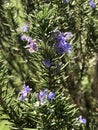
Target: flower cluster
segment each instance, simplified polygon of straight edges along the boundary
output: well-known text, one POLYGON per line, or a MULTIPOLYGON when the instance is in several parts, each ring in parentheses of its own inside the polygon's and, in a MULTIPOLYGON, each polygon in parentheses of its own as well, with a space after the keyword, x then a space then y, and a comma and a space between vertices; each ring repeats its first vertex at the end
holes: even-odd
POLYGON ((89 0, 89 4, 93 10, 94 9, 96 8, 96 4, 91 0, 89 0))
POLYGON ((63 52, 68 53, 70 53, 72 49, 70 44, 69 44, 68 40, 73 37, 72 33, 68 32, 67 32, 63 34, 58 30, 57 30, 55 34, 56 45, 55 46, 57 50, 58 54, 62 54, 63 52))
POLYGON ((28 48, 29 52, 32 53, 38 51, 38 48, 36 44, 36 40, 31 38, 32 37, 25 36, 27 35, 22 35, 20 39, 23 41, 27 41, 28 45, 25 46, 25 48, 28 48))
POLYGON ((21 101, 25 100, 25 98, 29 93, 32 89, 28 87, 30 86, 28 86, 27 87, 24 83, 23 89, 20 93, 20 95, 19 100, 23 100, 21 101))
MULTIPOLYGON (((23 41, 27 41, 28 44, 24 47, 27 48, 31 54, 32 53, 38 51, 38 48, 36 44, 36 40, 31 38, 31 37, 28 36, 24 34, 19 38, 23 41)), ((29 25, 28 24, 24 24, 26 25, 22 28, 22 32, 25 33, 28 29, 29 25)))
POLYGON ((86 119, 84 118, 82 118, 81 114, 78 118, 78 121, 83 124, 86 124, 86 119))
POLYGON ((38 93, 38 98, 41 104, 44 105, 47 101, 48 100, 49 101, 55 99, 56 94, 53 92, 48 92, 48 90, 46 88, 44 91, 40 91, 39 95, 38 93))
POLYGON ((30 53, 32 53, 38 50, 35 40, 32 39, 30 43, 24 47, 27 48, 28 48, 30 53))

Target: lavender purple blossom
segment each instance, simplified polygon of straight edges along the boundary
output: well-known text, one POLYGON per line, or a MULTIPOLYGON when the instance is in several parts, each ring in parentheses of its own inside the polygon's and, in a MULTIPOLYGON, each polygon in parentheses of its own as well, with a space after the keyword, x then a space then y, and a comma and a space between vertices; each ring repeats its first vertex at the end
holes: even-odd
POLYGON ((38 51, 37 45, 36 44, 34 40, 33 41, 29 43, 29 44, 24 47, 27 48, 28 48, 29 52, 32 53, 38 51))
POLYGON ((39 98, 41 104, 44 105, 45 104, 47 100, 48 90, 46 88, 43 92, 42 90, 38 95, 38 99, 39 98))
POLYGON ((68 3, 70 1, 68 0, 63 0, 64 3, 68 3))
POLYGON ((32 53, 38 51, 38 48, 36 44, 36 40, 31 38, 32 37, 25 36, 27 35, 23 35, 19 38, 23 41, 27 41, 28 44, 24 47, 27 48, 31 54, 32 53))
POLYGON ((19 38, 23 41, 24 41, 28 39, 28 36, 24 35, 23 35, 19 38))
MULTIPOLYGON (((29 37, 24 34, 19 38, 23 41, 27 41, 28 44, 24 47, 27 48, 31 54, 32 53, 38 51, 38 48, 36 44, 36 40, 31 38, 32 37, 29 37)), ((26 23, 22 29, 23 32, 26 32, 28 29, 29 25, 27 24, 26 23)))
POLYGON ((94 8, 95 10, 96 6, 95 2, 91 1, 93 0, 89 0, 89 4, 93 10, 94 8))
POLYGON ((42 63, 47 67, 49 68, 51 65, 50 59, 45 59, 42 63))
POLYGON ((74 35, 70 32, 65 32, 64 35, 65 37, 65 41, 67 41, 73 37, 74 35))
POLYGON ((23 89, 20 93, 20 95, 19 100, 23 100, 21 101, 25 100, 25 97, 29 94, 32 89, 30 88, 28 87, 30 86, 26 86, 24 83, 23 89))
POLYGON ((78 121, 83 124, 87 124, 85 123, 87 122, 85 118, 82 118, 81 114, 78 118, 78 121))
POLYGON ((34 42, 34 40, 30 37, 28 37, 27 42, 30 43, 34 42))
POLYGON ((39 92, 41 93, 38 94, 38 98, 41 104, 43 105, 49 100, 51 100, 55 99, 55 95, 56 96, 54 92, 49 92, 49 94, 47 89, 44 90, 39 92))
POLYGON ((57 30, 55 35, 56 45, 55 46, 57 50, 58 54, 62 54, 63 52, 68 53, 70 53, 72 49, 72 48, 69 42, 68 41, 69 39, 73 37, 73 35, 69 32, 67 32, 63 34, 58 30, 57 30))
POLYGON ((48 95, 48 99, 51 100, 55 99, 55 95, 56 96, 54 92, 50 92, 48 95))

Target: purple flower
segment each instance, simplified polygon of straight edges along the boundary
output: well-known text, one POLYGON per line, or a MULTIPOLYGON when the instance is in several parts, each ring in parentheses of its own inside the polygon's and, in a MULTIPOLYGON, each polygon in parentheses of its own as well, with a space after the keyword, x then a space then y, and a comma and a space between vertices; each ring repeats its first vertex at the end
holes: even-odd
POLYGON ((57 43, 62 42, 60 41, 64 42, 65 41, 65 37, 64 34, 62 34, 58 29, 55 33, 55 39, 57 43))
POLYGON ((25 100, 25 96, 21 95, 19 98, 20 101, 21 99, 21 101, 25 100))
POLYGON ((39 101, 40 99, 41 104, 45 104, 47 100, 48 92, 48 90, 46 88, 45 90, 40 92, 38 95, 39 101))
POLYGON ((96 4, 91 0, 89 0, 89 5, 93 8, 91 9, 95 9, 96 8, 96 4))
POLYGON ((72 49, 70 44, 67 42, 66 41, 62 47, 64 52, 69 53, 70 53, 72 49))
POLYGON ((63 35, 58 29, 55 34, 55 38, 57 42, 64 41, 62 42, 67 41, 70 39, 74 36, 71 32, 65 32, 63 35))
POLYGON ((25 35, 22 35, 20 39, 23 41, 25 41, 25 39, 28 43, 29 44, 24 47, 27 48, 28 48, 30 53, 32 53, 39 50, 38 49, 38 48, 35 41, 37 40, 33 39, 32 38, 25 35))
POLYGON ((56 45, 55 46, 59 54, 62 54, 63 52, 68 53, 70 53, 72 48, 71 49, 71 45, 66 41, 68 40, 72 37, 74 36, 69 32, 65 32, 67 33, 63 34, 58 30, 57 29, 55 37, 56 43, 56 45))
POLYGON ((51 65, 51 63, 49 59, 45 59, 43 62, 44 65, 49 68, 51 65))
POLYGON ((24 41, 28 39, 28 36, 24 35, 23 35, 19 38, 23 41, 24 41))
POLYGON ((24 100, 25 98, 32 89, 31 88, 30 89, 28 85, 27 87, 24 83, 23 89, 20 93, 19 101, 20 100, 24 100))
POLYGON ((66 32, 64 33, 65 39, 66 41, 72 38, 73 36, 74 35, 70 32, 66 32))
MULTIPOLYGON (((29 44, 24 47, 27 48, 28 48, 30 53, 32 53, 39 50, 38 49, 38 48, 35 42, 36 41, 32 39, 32 40, 29 44)), ((29 40, 30 40, 30 39, 29 38, 29 40)))
POLYGON ((39 92, 41 93, 38 94, 38 98, 41 104, 44 105, 47 101, 55 99, 55 93, 51 92, 49 92, 49 94, 47 89, 44 90, 39 92))
POLYGON ((30 37, 29 36, 27 40, 28 42, 29 43, 34 42, 34 40, 30 37))
POLYGON ((27 24, 25 24, 22 29, 22 32, 26 32, 28 29, 29 25, 27 24))
POLYGON ((29 86, 24 85, 23 87, 25 92, 28 93, 33 89, 29 88, 29 86))
POLYGON ((28 93, 26 92, 28 91, 22 90, 20 93, 21 96, 26 97, 28 93))
POLYGON ((78 121, 83 124, 87 124, 85 123, 87 122, 85 118, 82 118, 81 114, 78 118, 78 121))
POLYGON ((55 93, 51 92, 48 94, 48 99, 51 100, 55 99, 55 93))
POLYGON ((58 54, 62 54, 63 52, 67 53, 70 53, 72 49, 71 45, 67 42, 63 42, 61 43, 62 42, 58 43, 57 42, 56 46, 58 53, 58 54))
POLYGON ((63 0, 64 3, 68 3, 70 1, 68 0, 63 0))

